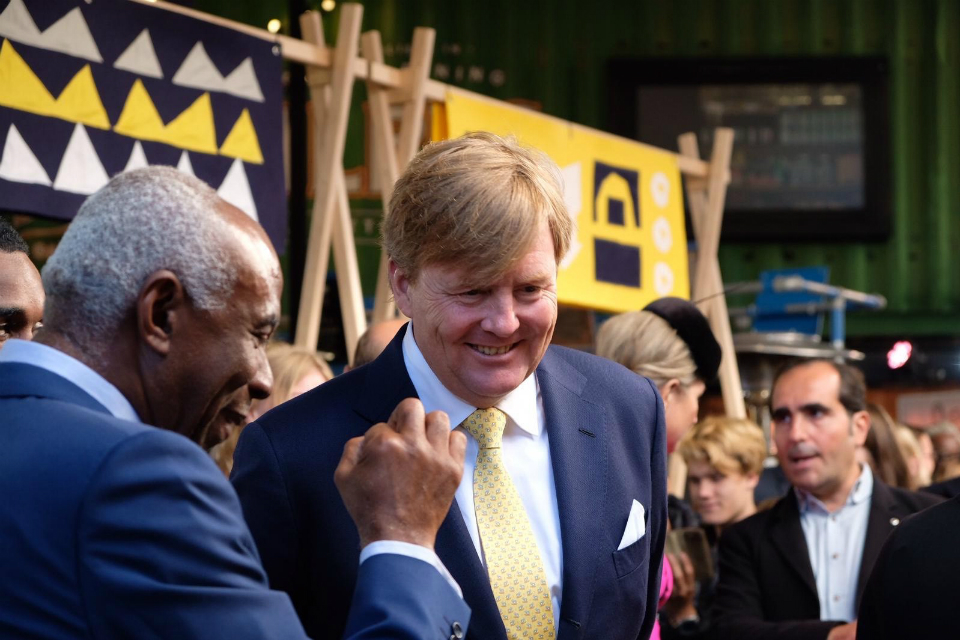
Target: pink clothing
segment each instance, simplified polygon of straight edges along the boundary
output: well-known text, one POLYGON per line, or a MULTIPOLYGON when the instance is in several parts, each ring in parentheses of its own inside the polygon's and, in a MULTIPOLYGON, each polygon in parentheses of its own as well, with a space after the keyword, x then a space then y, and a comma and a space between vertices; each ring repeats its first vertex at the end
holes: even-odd
MULTIPOLYGON (((662 566, 662 572, 658 610, 662 608, 670 597, 672 593, 674 584, 674 578, 671 566, 666 556, 664 556, 662 566)), ((659 620, 656 620, 650 636, 650 640, 660 640, 660 629, 659 620)))

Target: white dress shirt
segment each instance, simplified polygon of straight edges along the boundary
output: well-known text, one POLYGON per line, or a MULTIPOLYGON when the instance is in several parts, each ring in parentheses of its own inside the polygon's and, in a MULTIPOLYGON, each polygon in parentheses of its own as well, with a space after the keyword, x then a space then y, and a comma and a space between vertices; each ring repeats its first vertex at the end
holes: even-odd
POLYGON ((857 617, 856 594, 869 516, 873 484, 873 475, 869 465, 863 465, 860 474, 845 503, 837 511, 829 512, 821 501, 808 493, 796 490, 799 505, 801 522, 817 587, 821 620, 841 620, 845 622, 853 621, 857 617))
MULTIPOLYGON (((502 442, 504 464, 518 492, 530 522, 539 550, 552 600, 555 628, 558 627, 562 588, 562 554, 559 513, 542 399, 535 375, 531 375, 495 406, 508 416, 502 442)), ((416 343, 412 321, 407 327, 402 346, 404 361, 408 373, 426 412, 441 410, 448 414, 453 429, 477 409, 446 389, 428 365, 416 343)), ((479 445, 471 435, 462 429, 467 435, 464 475, 455 495, 465 525, 485 567, 485 561, 476 518, 473 493, 473 476, 479 445)))
MULTIPOLYGON (((140 419, 133 407, 123 394, 112 384, 95 371, 80 361, 54 348, 35 342, 10 339, 0 351, 0 363, 19 363, 33 365, 58 375, 74 384, 106 408, 114 418, 140 423, 140 419)), ((369 544, 361 551, 360 564, 369 557, 382 553, 393 553, 419 559, 435 567, 462 598, 462 591, 434 551, 425 547, 398 541, 383 540, 369 544)))

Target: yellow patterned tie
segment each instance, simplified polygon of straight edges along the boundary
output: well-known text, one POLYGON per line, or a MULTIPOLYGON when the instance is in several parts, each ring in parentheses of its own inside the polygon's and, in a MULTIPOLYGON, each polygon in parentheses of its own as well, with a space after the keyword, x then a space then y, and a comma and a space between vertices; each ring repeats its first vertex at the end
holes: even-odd
POLYGON ((461 425, 478 441, 479 450, 474 473, 474 496, 477 521, 491 586, 510 640, 553 640, 555 633, 552 603, 543 565, 532 529, 519 495, 503 463, 501 452, 502 437, 507 415, 495 408, 475 410, 461 425))

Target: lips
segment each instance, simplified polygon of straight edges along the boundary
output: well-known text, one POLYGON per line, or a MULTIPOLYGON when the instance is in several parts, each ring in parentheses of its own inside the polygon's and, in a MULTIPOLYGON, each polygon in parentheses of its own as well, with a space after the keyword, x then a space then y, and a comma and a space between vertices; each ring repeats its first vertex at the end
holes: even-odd
POLYGON ((514 344, 496 347, 494 346, 489 346, 470 344, 468 345, 475 351, 488 356, 501 355, 505 354, 514 348, 515 342, 514 344))

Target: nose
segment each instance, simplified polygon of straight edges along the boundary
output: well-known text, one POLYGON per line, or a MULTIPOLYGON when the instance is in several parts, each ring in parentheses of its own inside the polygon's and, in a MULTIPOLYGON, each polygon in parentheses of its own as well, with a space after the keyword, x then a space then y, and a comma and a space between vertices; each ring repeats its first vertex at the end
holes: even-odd
POLYGON ((273 375, 264 349, 257 350, 258 356, 255 372, 248 385, 250 395, 252 399, 265 399, 272 393, 273 375))
POLYGON ((808 435, 808 426, 806 419, 800 414, 793 416, 788 431, 788 442, 792 444, 805 441, 808 435))
POLYGON ((484 317, 481 323, 481 328, 485 331, 501 337, 507 337, 513 335, 519 327, 519 321, 516 314, 515 303, 512 292, 505 292, 490 296, 488 302, 484 317))

